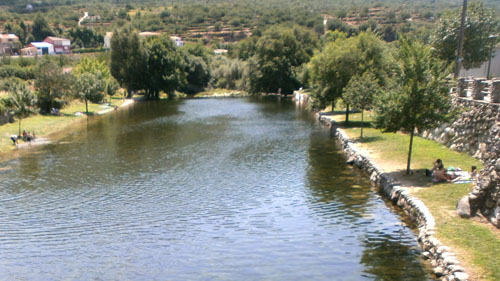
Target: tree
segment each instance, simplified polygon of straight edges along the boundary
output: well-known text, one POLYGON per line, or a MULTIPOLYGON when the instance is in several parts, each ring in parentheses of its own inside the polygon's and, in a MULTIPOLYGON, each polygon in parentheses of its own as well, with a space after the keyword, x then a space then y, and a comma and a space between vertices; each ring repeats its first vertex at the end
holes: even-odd
POLYGON ((111 43, 111 63, 110 67, 112 76, 117 80, 120 85, 126 88, 129 94, 128 97, 131 97, 132 91, 142 90, 144 81, 147 79, 147 65, 146 67, 147 60, 144 43, 140 39, 137 33, 129 29, 124 29, 119 31, 114 31, 111 43))
POLYGON ((37 15, 34 20, 32 29, 32 33, 34 37, 35 41, 40 41, 44 40, 47 36, 53 36, 54 32, 50 27, 47 21, 41 14, 37 14, 37 15))
POLYGON ((119 89, 120 88, 118 82, 112 77, 107 81, 106 86, 106 94, 109 95, 109 102, 111 105, 111 101, 112 97, 119 89))
POLYGON ((344 95, 343 100, 347 103, 352 105, 356 109, 361 109, 361 131, 360 138, 363 139, 364 117, 364 110, 369 109, 373 105, 375 96, 378 96, 381 90, 380 86, 376 77, 372 72, 367 71, 361 76, 354 76, 349 82, 344 91, 344 95))
MULTIPOLYGON (((467 10, 467 16, 465 25, 463 55, 463 60, 462 64, 465 69, 477 67, 489 59, 491 46, 499 42, 500 37, 492 38, 491 35, 496 35, 500 33, 500 23, 494 9, 489 9, 484 7, 482 2, 478 1, 472 2, 467 10)), ((432 37, 432 44, 435 54, 440 58, 450 63, 455 61, 461 22, 459 11, 448 11, 440 19, 432 37)))
POLYGON ((410 169, 413 139, 416 130, 420 131, 433 128, 444 122, 448 121, 451 117, 451 101, 445 78, 449 72, 445 65, 432 55, 430 47, 410 39, 401 38, 397 58, 400 66, 393 84, 387 91, 380 95, 377 106, 375 124, 385 132, 393 132, 402 131, 410 133, 410 141, 406 173, 410 174, 410 169))
POLYGON ((146 44, 146 63, 147 67, 146 72, 147 73, 145 81, 146 83, 143 88, 146 92, 146 98, 151 99, 159 99, 159 94, 161 90, 169 94, 186 84, 186 73, 184 70, 184 65, 185 63, 173 42, 166 35, 149 39, 146 44))
MULTIPOLYGON (((312 105, 318 108, 323 108, 331 103, 333 111, 335 101, 343 96, 344 89, 348 84, 351 78, 356 75, 361 76, 368 71, 372 72, 380 85, 384 85, 391 66, 391 57, 387 50, 386 44, 375 34, 371 32, 364 32, 357 36, 348 38, 339 35, 335 41, 327 43, 323 50, 312 58, 310 65, 311 70, 310 72, 311 82, 315 104, 312 105)), ((346 115, 346 123, 348 123, 349 117, 349 105, 347 102, 346 115)))
POLYGON ((75 95, 80 99, 84 101, 86 106, 86 115, 88 116, 89 112, 88 111, 88 101, 94 102, 98 102, 102 100, 104 96, 104 93, 106 89, 106 84, 104 79, 95 74, 91 73, 84 73, 79 75, 76 80, 74 86, 75 95))
POLYGON ((63 72, 60 66, 49 60, 43 60, 40 64, 36 72, 35 83, 34 85, 38 100, 38 106, 40 107, 40 111, 45 114, 50 113, 52 108, 62 108, 65 102, 64 102, 63 98, 67 96, 71 93, 71 75, 63 72))
POLYGON ((252 75, 249 79, 249 92, 253 93, 262 92, 277 92, 280 88, 284 94, 291 94, 294 90, 300 86, 297 75, 297 70, 299 66, 309 61, 317 42, 315 34, 301 27, 294 27, 293 29, 280 27, 273 27, 265 33, 265 35, 258 40, 255 54, 252 58, 253 63, 249 63, 250 71, 252 75))
POLYGON ((19 130, 18 135, 21 135, 21 120, 31 114, 35 113, 35 108, 37 101, 35 95, 28 89, 24 83, 18 83, 13 85, 9 91, 9 97, 5 100, 5 104, 8 109, 13 116, 19 118, 19 130))
POLYGON ((355 50, 354 41, 340 37, 337 40, 327 43, 323 50, 315 55, 311 60, 310 65, 310 73, 313 101, 313 107, 320 109, 325 107, 330 104, 332 105, 332 110, 334 110, 336 100, 342 97, 342 93, 344 88, 348 83, 352 75, 354 75, 354 69, 357 64, 357 59, 350 50, 355 50))
POLYGON ((187 75, 187 84, 180 90, 189 94, 193 94, 197 92, 203 91, 208 84, 210 80, 210 71, 208 66, 209 60, 209 55, 207 49, 203 45, 199 44, 188 44, 180 49, 180 53, 183 58, 184 62, 184 70, 187 75))

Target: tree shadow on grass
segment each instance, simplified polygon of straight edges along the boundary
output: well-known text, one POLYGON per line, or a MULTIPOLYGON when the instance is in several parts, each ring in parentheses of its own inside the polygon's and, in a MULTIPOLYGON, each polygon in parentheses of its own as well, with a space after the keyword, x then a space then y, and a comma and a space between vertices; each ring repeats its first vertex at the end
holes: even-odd
POLYGON ((321 112, 320 115, 323 116, 332 116, 341 115, 345 115, 345 111, 331 111, 327 112, 321 112))
MULTIPOLYGON (((384 174, 388 176, 394 180, 397 184, 403 187, 431 187, 436 184, 432 182, 432 177, 426 176, 425 169, 412 170, 410 175, 406 175, 406 169, 397 170, 385 173, 384 174)), ((448 183, 451 184, 453 183, 448 183)))
POLYGON ((372 137, 367 137, 359 138, 361 137, 356 138, 356 140, 355 141, 359 143, 369 143, 379 141, 383 138, 379 136, 374 136, 372 137))

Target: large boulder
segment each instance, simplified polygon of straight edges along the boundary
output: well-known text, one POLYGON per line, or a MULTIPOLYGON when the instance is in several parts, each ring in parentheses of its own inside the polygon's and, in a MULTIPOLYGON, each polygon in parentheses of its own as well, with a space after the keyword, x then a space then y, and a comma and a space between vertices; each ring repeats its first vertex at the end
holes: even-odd
POLYGON ((457 203, 456 207, 456 211, 459 216, 463 218, 470 218, 472 213, 468 196, 465 196, 457 203))

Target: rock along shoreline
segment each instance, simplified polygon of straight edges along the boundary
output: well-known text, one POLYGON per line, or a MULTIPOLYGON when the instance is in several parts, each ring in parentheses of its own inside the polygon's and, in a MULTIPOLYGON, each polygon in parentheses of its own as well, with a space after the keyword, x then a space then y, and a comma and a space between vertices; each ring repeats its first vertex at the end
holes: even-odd
POLYGON ((417 225, 419 232, 418 237, 418 241, 422 249, 422 254, 424 258, 429 260, 435 276, 442 280, 451 281, 464 281, 469 280, 469 276, 456 258, 456 254, 452 252, 450 248, 441 243, 435 236, 435 221, 431 213, 421 200, 411 195, 408 189, 400 186, 388 175, 384 173, 360 150, 354 142, 349 139, 347 135, 343 130, 336 127, 336 123, 331 118, 317 113, 316 116, 321 124, 329 127, 332 134, 339 142, 347 157, 348 162, 366 172, 369 176, 371 181, 379 187, 382 194, 405 212, 417 225))

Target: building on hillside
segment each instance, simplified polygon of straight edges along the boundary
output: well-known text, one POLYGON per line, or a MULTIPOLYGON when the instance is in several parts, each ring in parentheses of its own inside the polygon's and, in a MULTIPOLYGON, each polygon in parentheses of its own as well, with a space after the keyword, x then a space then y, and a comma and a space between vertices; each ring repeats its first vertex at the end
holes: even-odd
POLYGON ((214 54, 217 55, 223 55, 228 53, 228 50, 224 49, 214 49, 214 54))
POLYGON ((33 47, 37 49, 37 54, 40 55, 50 55, 55 54, 53 45, 47 42, 32 42, 25 47, 33 47))
POLYGON ((13 34, 0 34, 0 55, 14 55, 18 53, 20 44, 18 36, 17 36, 13 34))
POLYGON ((184 46, 184 41, 182 41, 182 38, 178 36, 170 36, 170 39, 175 43, 177 47, 181 47, 184 46))
MULTIPOLYGON (((462 68, 460 72, 460 77, 467 77, 486 78, 488 73, 488 67, 490 62, 486 61, 479 67, 466 70, 467 69, 462 68)), ((496 46, 492 51, 491 63, 490 68, 490 77, 496 77, 496 78, 500 77, 500 46, 496 46)))
POLYGON ((106 49, 111 49, 111 41, 113 36, 113 32, 106 32, 104 39, 104 46, 102 46, 106 49))
POLYGON ((146 37, 150 37, 159 36, 162 34, 159 32, 151 32, 147 31, 145 32, 141 32, 140 31, 139 36, 146 37))
POLYGON ((69 39, 56 37, 48 36, 50 37, 45 38, 44 42, 49 43, 53 45, 54 51, 57 54, 71 54, 71 42, 69 39))
POLYGON ((20 50, 22 56, 34 56, 38 54, 38 49, 35 47, 26 47, 20 50))

